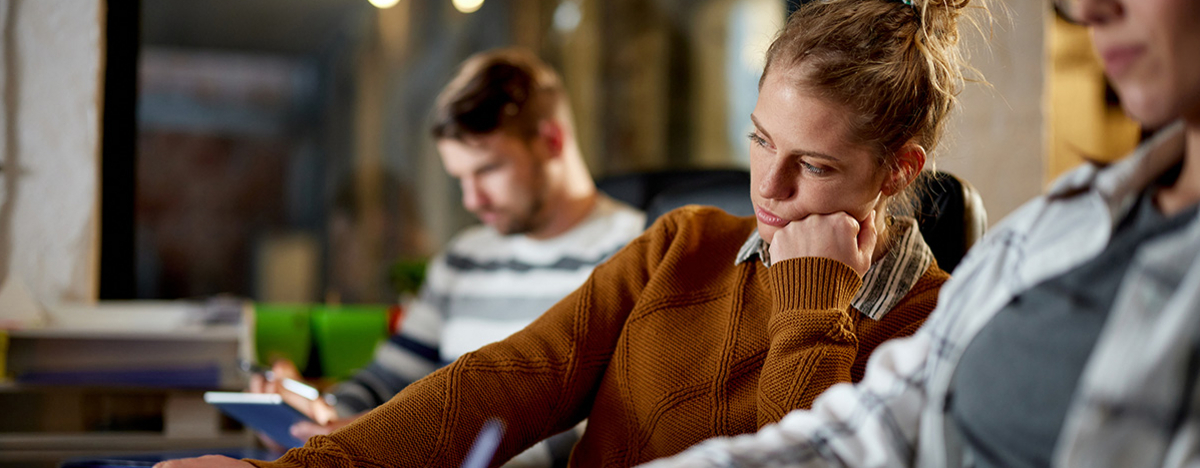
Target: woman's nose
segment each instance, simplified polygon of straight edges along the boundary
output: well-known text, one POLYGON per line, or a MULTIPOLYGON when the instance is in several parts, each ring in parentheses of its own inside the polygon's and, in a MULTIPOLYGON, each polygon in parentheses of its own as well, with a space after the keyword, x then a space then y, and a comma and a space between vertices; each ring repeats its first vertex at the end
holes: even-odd
POLYGON ((766 173, 760 181, 758 189, 760 196, 769 199, 783 200, 788 199, 795 195, 797 180, 791 164, 787 164, 785 161, 774 161, 768 168, 766 173))
POLYGON ((1123 16, 1124 12, 1123 0, 1071 0, 1072 15, 1076 21, 1089 26, 1099 25, 1109 23, 1123 16))

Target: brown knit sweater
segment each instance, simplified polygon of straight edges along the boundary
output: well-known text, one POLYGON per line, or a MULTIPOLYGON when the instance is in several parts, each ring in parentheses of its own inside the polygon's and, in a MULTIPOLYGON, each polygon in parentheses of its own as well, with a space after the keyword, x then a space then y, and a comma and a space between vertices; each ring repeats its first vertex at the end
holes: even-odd
POLYGON ((848 265, 830 259, 804 258, 781 261, 768 268, 756 260, 733 265, 737 252, 755 226, 754 218, 735 218, 713 208, 689 207, 671 212, 594 272, 586 283, 521 332, 467 355, 405 389, 383 406, 327 437, 319 436, 273 463, 252 462, 259 466, 459 467, 485 419, 500 418, 506 429, 493 465, 498 465, 538 441, 569 428, 587 418, 587 428, 571 457, 572 466, 629 466, 676 453, 709 437, 752 432, 797 408, 807 408, 818 394, 835 383, 858 380, 870 351, 885 339, 913 333, 936 303, 938 289, 949 276, 933 265, 885 318, 876 322, 849 307, 862 281, 848 265))

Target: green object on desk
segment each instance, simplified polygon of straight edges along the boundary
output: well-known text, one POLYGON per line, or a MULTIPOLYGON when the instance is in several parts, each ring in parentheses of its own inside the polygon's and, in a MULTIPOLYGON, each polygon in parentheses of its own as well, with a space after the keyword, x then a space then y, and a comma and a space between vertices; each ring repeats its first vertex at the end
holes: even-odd
POLYGON ((386 305, 342 305, 338 306, 316 306, 312 313, 312 324, 313 334, 324 376, 339 380, 352 376, 355 371, 365 366, 371 361, 375 349, 379 342, 387 338, 388 309, 386 305))
POLYGON ((312 341, 310 324, 311 306, 304 304, 266 304, 255 304, 255 339, 257 359, 263 365, 270 366, 275 360, 284 359, 292 361, 298 369, 304 370, 307 365, 312 341))

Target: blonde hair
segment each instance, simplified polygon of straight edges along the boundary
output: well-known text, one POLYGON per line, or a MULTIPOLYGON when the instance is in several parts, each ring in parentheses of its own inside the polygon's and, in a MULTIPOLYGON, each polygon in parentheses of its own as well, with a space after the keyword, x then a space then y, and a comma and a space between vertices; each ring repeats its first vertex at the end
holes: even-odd
POLYGON ((851 113, 851 129, 861 142, 877 149, 884 165, 893 163, 893 156, 906 142, 915 141, 931 153, 941 138, 945 121, 964 83, 964 69, 971 70, 965 63, 959 48, 958 22, 971 0, 914 0, 911 5, 899 0, 816 0, 803 5, 789 17, 787 24, 768 50, 763 79, 770 73, 782 70, 797 71, 798 85, 833 103, 845 106, 851 113))

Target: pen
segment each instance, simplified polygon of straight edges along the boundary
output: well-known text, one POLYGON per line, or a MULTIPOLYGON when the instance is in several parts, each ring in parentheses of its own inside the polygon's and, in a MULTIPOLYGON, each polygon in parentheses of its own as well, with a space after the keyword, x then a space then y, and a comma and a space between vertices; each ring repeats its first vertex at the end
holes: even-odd
POLYGON ((462 464, 459 468, 485 468, 489 465, 499 446, 504 432, 504 425, 499 419, 491 418, 485 422, 462 464))
MULTIPOLYGON (((284 378, 279 381, 284 388, 308 400, 314 401, 321 397, 328 406, 336 406, 337 400, 335 395, 326 393, 323 397, 316 388, 291 378, 284 378)), ((260 374, 268 381, 276 381, 277 379, 274 372, 268 367, 257 364, 248 360, 239 359, 238 364, 240 369, 249 373, 260 374)))

